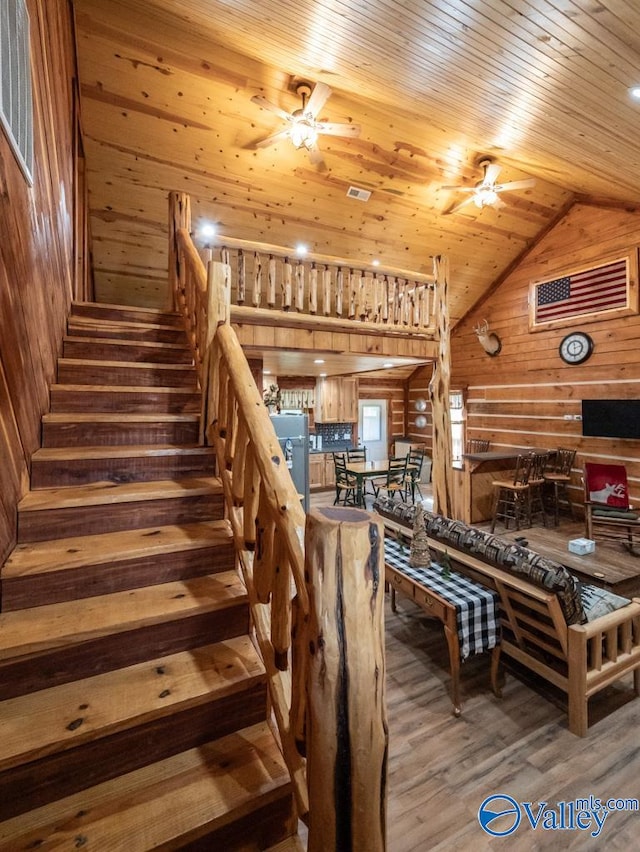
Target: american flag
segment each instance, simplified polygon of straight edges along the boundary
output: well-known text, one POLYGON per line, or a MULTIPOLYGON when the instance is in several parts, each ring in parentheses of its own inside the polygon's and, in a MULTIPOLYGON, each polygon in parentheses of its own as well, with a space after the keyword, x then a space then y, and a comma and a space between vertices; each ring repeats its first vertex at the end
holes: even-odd
POLYGON ((535 322, 546 322, 619 308, 627 307, 627 260, 623 259, 596 268, 576 273, 535 285, 535 322))

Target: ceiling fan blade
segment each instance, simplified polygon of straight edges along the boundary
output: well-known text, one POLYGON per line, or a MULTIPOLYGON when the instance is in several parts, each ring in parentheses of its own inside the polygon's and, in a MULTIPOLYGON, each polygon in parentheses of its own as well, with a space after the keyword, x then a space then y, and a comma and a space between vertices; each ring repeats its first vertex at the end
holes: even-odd
POLYGON ((304 112, 312 114, 315 119, 320 110, 332 93, 330 87, 323 83, 317 82, 305 106, 304 112))
POLYGON ((271 135, 263 139, 253 143, 253 148, 262 148, 276 143, 284 139, 289 138, 289 129, 286 129, 271 135))
POLYGON ((318 133, 327 135, 354 138, 360 135, 361 129, 360 125, 350 124, 344 124, 328 122, 316 122, 315 127, 318 133))
POLYGON ((464 186, 456 185, 458 186, 443 186, 439 188, 447 191, 453 191, 473 193, 476 192, 476 187, 472 187, 464 186))
POLYGON ((473 197, 471 196, 466 198, 445 212, 447 215, 453 213, 458 212, 460 209, 473 202, 473 197))
POLYGON ((325 167, 325 162, 321 151, 317 144, 313 144, 307 149, 310 162, 314 165, 323 168, 325 167))
POLYGON ((531 178, 515 181, 509 182, 500 185, 496 185, 495 190, 501 192, 510 190, 527 188, 531 187, 535 185, 535 179, 531 178))
POLYGON ((292 115, 274 104, 268 101, 263 96, 256 95, 251 98, 251 101, 260 107, 274 113, 285 120, 292 121, 292 115))
POLYGON ((496 181, 499 174, 501 170, 501 166, 495 163, 490 163, 487 167, 485 173, 483 182, 488 184, 492 184, 496 181))

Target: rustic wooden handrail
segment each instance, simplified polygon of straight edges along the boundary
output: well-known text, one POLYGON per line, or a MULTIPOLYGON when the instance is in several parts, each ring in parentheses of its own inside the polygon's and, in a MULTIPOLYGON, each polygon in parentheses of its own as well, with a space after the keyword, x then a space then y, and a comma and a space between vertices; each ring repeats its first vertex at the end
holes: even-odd
POLYGON ((245 311, 242 318, 273 315, 280 312, 314 321, 317 326, 330 318, 342 321, 346 330, 360 328, 370 334, 417 333, 433 336, 436 328, 434 314, 434 276, 399 270, 384 270, 350 260, 316 254, 299 257, 292 251, 266 244, 251 244, 243 240, 219 237, 215 246, 206 246, 202 251, 203 260, 217 259, 229 267, 231 279, 231 305, 234 310, 245 311))
POLYGON ((189 200, 176 192, 170 196, 171 218, 170 276, 176 309, 183 314, 194 354, 202 391, 201 440, 213 445, 240 568, 247 588, 255 634, 267 672, 272 710, 291 777, 299 814, 309 822, 309 850, 366 849, 383 852, 385 845, 387 730, 384 699, 383 568, 383 525, 361 510, 322 510, 306 528, 314 543, 305 557, 305 517, 271 421, 230 320, 229 266, 212 260, 205 271, 189 236, 189 200), (334 689, 325 676, 337 658, 326 656, 330 647, 342 663, 334 689), (340 609, 348 604, 350 618, 340 609), (344 665, 353 673, 345 678, 344 665), (334 556, 327 560, 326 546, 334 556))

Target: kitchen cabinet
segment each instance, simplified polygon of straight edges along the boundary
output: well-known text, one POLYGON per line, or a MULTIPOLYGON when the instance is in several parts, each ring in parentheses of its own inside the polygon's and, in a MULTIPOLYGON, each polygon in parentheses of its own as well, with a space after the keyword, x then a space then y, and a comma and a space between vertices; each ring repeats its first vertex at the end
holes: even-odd
POLYGON ((315 398, 315 421, 319 423, 331 423, 358 422, 358 379, 354 377, 326 377, 317 380, 315 398))
POLYGON ((312 454, 309 458, 309 480, 310 488, 320 488, 324 486, 325 478, 325 454, 317 455, 312 454))
POLYGON ((331 453, 325 455, 324 476, 324 487, 329 488, 335 486, 335 468, 333 454, 331 453))

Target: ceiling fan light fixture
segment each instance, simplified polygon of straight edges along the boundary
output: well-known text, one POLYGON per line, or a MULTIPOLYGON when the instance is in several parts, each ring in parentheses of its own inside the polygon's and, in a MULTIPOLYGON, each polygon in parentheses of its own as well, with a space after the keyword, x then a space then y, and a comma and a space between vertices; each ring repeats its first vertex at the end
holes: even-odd
POLYGON ((317 143, 318 133, 316 129, 304 118, 296 118, 289 132, 290 139, 296 149, 304 148, 308 150, 317 143))
POLYGON ((478 208, 481 208, 495 204, 498 199, 498 194, 492 187, 479 187, 473 197, 473 201, 478 208))

